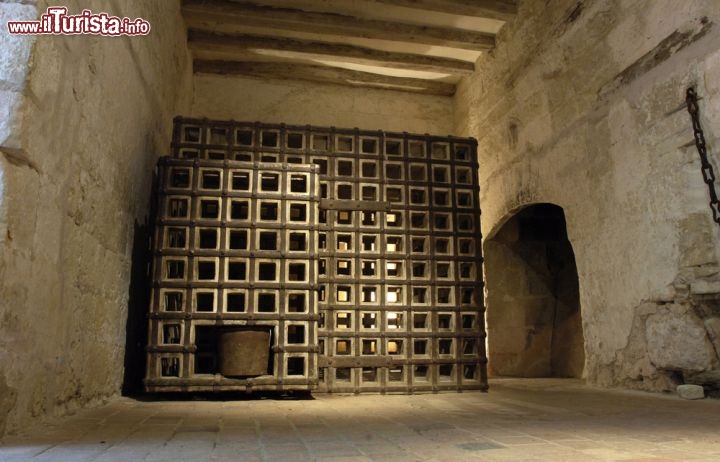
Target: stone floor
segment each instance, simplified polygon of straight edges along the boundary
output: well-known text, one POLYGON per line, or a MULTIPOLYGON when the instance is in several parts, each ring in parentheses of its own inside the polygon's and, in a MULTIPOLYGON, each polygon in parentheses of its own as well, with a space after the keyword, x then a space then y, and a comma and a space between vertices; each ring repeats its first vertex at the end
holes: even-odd
POLYGON ((490 393, 454 393, 406 396, 394 395, 365 395, 357 396, 317 395, 313 400, 262 399, 233 401, 203 400, 175 401, 139 401, 121 397, 102 407, 82 412, 23 434, 6 437, 0 448, 0 461, 117 462, 208 461, 532 461, 720 461, 720 400, 685 401, 673 396, 593 389, 577 381, 549 379, 537 380, 501 379, 492 381, 490 393))

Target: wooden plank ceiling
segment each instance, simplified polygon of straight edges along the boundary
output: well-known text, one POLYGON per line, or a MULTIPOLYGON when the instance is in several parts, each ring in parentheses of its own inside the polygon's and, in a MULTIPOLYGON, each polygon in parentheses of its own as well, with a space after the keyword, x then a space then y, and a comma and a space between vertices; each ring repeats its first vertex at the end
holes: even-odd
POLYGON ((363 87, 383 88, 418 93, 449 96, 454 94, 456 84, 461 77, 473 72, 475 62, 481 53, 493 48, 497 31, 517 13, 516 0, 183 0, 182 10, 188 29, 188 44, 193 56, 195 73, 232 74, 268 79, 294 79, 363 87))

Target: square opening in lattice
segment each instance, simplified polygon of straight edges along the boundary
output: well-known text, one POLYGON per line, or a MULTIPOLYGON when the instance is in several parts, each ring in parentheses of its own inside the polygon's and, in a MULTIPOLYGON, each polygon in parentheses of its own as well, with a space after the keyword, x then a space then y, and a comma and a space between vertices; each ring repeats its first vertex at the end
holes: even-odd
POLYGON ((472 173, 470 169, 465 167, 455 167, 455 184, 466 185, 472 185, 472 173))
POLYGON ((197 291, 194 293, 195 309, 196 312, 215 312, 215 295, 214 291, 197 291))
POLYGON ((167 205, 167 213, 170 217, 175 218, 187 218, 189 215, 189 199, 185 198, 169 198, 167 205))
POLYGON ((404 370, 403 366, 393 366, 388 369, 388 382, 404 382, 404 370))
POLYGON ((473 313, 463 313, 461 316, 462 328, 466 330, 471 330, 475 328, 476 326, 477 315, 473 313))
POLYGON ((348 136, 338 135, 336 139, 336 149, 341 152, 353 152, 354 148, 354 140, 352 136, 348 136))
POLYGON ((413 329, 418 330, 424 330, 429 328, 429 317, 427 312, 423 312, 419 313, 413 313, 413 329))
POLYGON ((463 208, 470 208, 473 206, 472 193, 468 191, 457 191, 456 196, 456 202, 458 207, 463 208))
POLYGON ((335 355, 350 355, 352 352, 352 339, 338 339, 335 343, 335 355))
POLYGON ((231 281, 243 280, 247 280, 247 263, 245 260, 241 260, 229 259, 227 265, 227 269, 226 278, 231 281))
POLYGON ((266 250, 271 251, 278 250, 278 246, 279 240, 277 231, 259 231, 258 240, 258 246, 259 250, 266 250))
POLYGON ((352 264, 354 262, 350 259, 337 259, 336 275, 341 276, 353 276, 352 264))
POLYGON ((362 226, 371 227, 377 227, 378 224, 377 219, 377 212, 373 211, 361 211, 361 222, 362 226))
POLYGON ((184 308, 184 293, 180 291, 166 291, 161 294, 162 308, 163 311, 169 311, 173 312, 182 311, 184 308))
POLYGON ((351 160, 337 160, 336 167, 336 174, 339 176, 354 176, 354 162, 351 160))
POLYGON ((290 232, 288 235, 288 251, 308 251, 308 232, 290 232))
POLYGON ((378 369, 371 367, 362 367, 361 380, 364 383, 373 383, 377 382, 378 378, 378 369))
POLYGON ((269 154, 263 153, 261 156, 260 160, 261 162, 270 163, 274 163, 278 162, 278 156, 273 154, 269 154))
POLYGON ((449 148, 448 144, 444 143, 434 142, 431 146, 432 159, 447 160, 449 157, 449 148))
POLYGON ((401 203, 404 201, 403 194, 403 188, 395 186, 387 186, 386 189, 386 200, 390 202, 397 203, 401 203))
POLYGON ((361 189, 362 196, 362 200, 367 201, 376 201, 378 197, 378 190, 377 186, 369 186, 363 185, 361 189))
POLYGON ((287 335, 286 339, 288 344, 304 344, 306 341, 306 332, 305 325, 299 324, 291 324, 287 326, 287 335))
POLYGON ((474 238, 458 238, 458 250, 459 254, 468 255, 474 255, 474 238))
POLYGON ((277 262, 258 262, 257 280, 262 281, 276 281, 278 276, 277 266, 277 262))
POLYGON ((386 314, 386 326, 388 330, 399 330, 405 328, 404 323, 404 312, 399 312, 387 311, 386 314))
POLYGON ((318 249, 321 250, 326 250, 327 248, 327 233, 321 232, 317 233, 318 239, 318 249))
POLYGON ((182 130, 182 141, 188 143, 199 143, 201 136, 201 128, 197 126, 193 126, 183 125, 182 130))
POLYGON ((165 271, 165 279, 185 279, 185 268, 186 264, 185 260, 177 259, 169 259, 165 261, 164 269, 165 271))
POLYGON ((337 199, 346 200, 353 200, 353 184, 349 184, 341 183, 336 185, 337 193, 336 195, 337 199))
POLYGON ((478 352, 477 347, 477 340, 475 339, 470 339, 466 338, 464 339, 463 340, 463 355, 477 355, 478 352))
POLYGON ((291 132, 286 134, 286 147, 292 149, 302 149, 304 145, 304 135, 301 133, 295 133, 291 132))
POLYGON ((208 228, 198 228, 198 242, 199 248, 204 249, 217 249, 219 240, 218 237, 218 229, 208 228))
POLYGON ((347 311, 339 311, 335 313, 335 328, 340 329, 352 329, 352 313, 347 311))
POLYGON ((438 329, 445 330, 449 330, 453 329, 454 325, 453 320, 453 313, 437 313, 437 325, 438 329))
POLYGON ((339 252, 353 252, 353 235, 348 233, 338 233, 336 236, 336 250, 339 252))
POLYGON ((307 222, 308 218, 307 208, 307 204, 303 203, 289 203, 289 221, 296 222, 307 222))
POLYGON ((412 277, 415 279, 428 279, 427 263, 423 261, 418 262, 412 262, 412 277))
POLYGON ((339 368, 335 369, 335 382, 351 382, 352 374, 351 375, 352 369, 353 368, 339 368))
POLYGON ((386 252, 391 253, 399 253, 403 252, 404 247, 403 246, 403 236, 386 236, 386 252))
POLYGON ((220 215, 220 201, 217 199, 200 199, 199 204, 199 212, 200 218, 207 219, 218 219, 220 215))
POLYGON ((162 357, 160 363, 160 372, 161 376, 166 377, 180 377, 180 357, 162 357))
POLYGON ((410 157, 421 158, 426 157, 426 143, 423 141, 419 141, 410 140, 408 143, 408 153, 410 157))
POLYGON ((266 312, 278 312, 277 297, 276 293, 272 292, 257 292, 257 298, 256 311, 261 313, 266 312))
POLYGON ((439 304, 453 304, 453 296, 454 292, 452 288, 448 287, 437 287, 437 295, 436 302, 439 304))
POLYGON ((166 229, 166 237, 165 241, 168 248, 185 248, 187 244, 187 228, 170 227, 166 229))
POLYGON ((289 282, 306 282, 308 274, 307 271, 307 262, 297 262, 293 261, 288 263, 286 277, 289 282))
POLYGON ((229 313, 241 312, 245 312, 247 309, 247 294, 243 291, 230 291, 226 293, 226 307, 225 311, 229 313))
POLYGON ((435 263, 436 269, 436 278, 441 279, 450 279, 453 277, 452 270, 452 264, 449 262, 440 261, 435 263))
POLYGON ((477 372, 477 366, 472 364, 467 364, 463 365, 463 378, 466 380, 471 380, 473 381, 478 379, 477 372))
POLYGON ((429 369, 428 365, 424 365, 420 364, 422 365, 417 365, 413 366, 413 379, 416 381, 427 381, 429 378, 429 369))
POLYGON ((453 379, 454 371, 454 364, 440 364, 438 367, 438 379, 442 381, 448 381, 453 379))
POLYGON ((460 262, 459 264, 460 278, 470 280, 475 279, 475 264, 471 262, 460 262))
POLYGON ((433 205, 441 207, 451 207, 450 199, 450 195, 449 190, 443 189, 435 189, 433 192, 433 205))
POLYGON ((412 304, 418 304, 423 305, 428 303, 428 287, 412 287, 412 304))
POLYGON ((253 160, 253 156, 252 153, 246 152, 234 152, 233 155, 233 159, 237 161, 247 162, 251 162, 253 160))
POLYGON ((388 339, 387 344, 387 353, 391 355, 400 355, 404 353, 403 349, 404 343, 403 339, 388 339))
POLYGON ((385 265, 386 269, 386 277, 391 278, 404 278, 404 272, 403 270, 404 266, 402 261, 397 261, 386 261, 385 265))
POLYGON ((377 243, 378 235, 362 235, 362 250, 366 252, 377 252, 377 243))
POLYGON ((385 163, 385 178, 391 180, 404 180, 403 164, 399 163, 385 163))
POLYGON ((420 229, 428 229, 428 216, 427 212, 422 212, 410 212, 410 224, 411 228, 420 229))
POLYGON ((373 355, 377 354, 377 339, 363 339, 361 346, 361 355, 373 355))
POLYGON ((386 294, 386 304, 404 304, 403 293, 403 287, 399 286, 388 286, 386 294))
POLYGON ((438 355, 453 355, 453 339, 449 338, 442 338, 438 340, 438 355))
POLYGON ((190 188, 191 180, 191 172, 189 168, 182 168, 174 167, 170 169, 170 186, 173 188, 187 189, 190 188))
POLYGON ((448 166, 435 166, 432 168, 433 176, 432 178, 434 183, 450 183, 450 174, 448 166))
POLYGON ((377 154, 378 150, 378 140, 375 138, 361 138, 360 149, 361 147, 361 153, 366 154, 377 154))
POLYGON ((365 178, 377 178, 377 163, 374 161, 362 161, 361 164, 361 176, 365 178))
POLYGON ((385 216, 386 218, 386 227, 391 228, 402 228, 403 224, 403 216, 402 212, 398 211, 397 212, 393 211, 394 212, 386 212, 385 216))
POLYGON ((456 160, 465 161, 470 161, 470 147, 467 145, 459 145, 454 145, 454 156, 456 160))
POLYGON ((374 260, 362 260, 361 263, 362 267, 361 268, 361 272, 362 276, 369 277, 377 277, 377 262, 374 260))
POLYGON ((342 285, 336 287, 336 296, 335 298, 336 302, 345 303, 352 303, 352 286, 346 286, 342 285))
POLYGON ((411 237, 411 249, 412 253, 416 253, 423 254, 427 252, 426 241, 427 243, 427 238, 423 237, 411 237))
POLYGON ((247 220, 249 217, 250 202, 246 200, 234 200, 230 202, 230 220, 247 220))
POLYGON ((280 192, 280 173, 274 173, 264 172, 260 174, 260 187, 261 191, 270 192, 280 192))
POLYGON ((264 147, 279 147, 279 132, 277 131, 263 130, 261 133, 261 145, 264 147))
POLYGON ((194 159, 199 158, 201 152, 197 149, 193 149, 183 148, 179 150, 179 154, 178 157, 184 159, 194 159))
POLYGON ((365 303, 377 303, 378 299, 377 297, 378 291, 377 286, 362 286, 361 290, 362 302, 365 303))
POLYGON ((253 133, 252 129, 235 129, 235 144, 239 145, 248 146, 252 146, 253 142, 253 133))
POLYGON ((297 174, 290 174, 290 192, 295 193, 308 193, 309 189, 309 185, 308 176, 305 174, 295 173, 297 174))
POLYGON ((311 140, 312 150, 325 151, 329 150, 330 144, 328 135, 313 134, 311 140))
POLYGON ((427 205, 427 197, 425 189, 415 188, 410 188, 410 203, 414 205, 427 205))
POLYGON ((278 210, 279 206, 278 202, 261 201, 259 208, 259 219, 265 221, 278 221, 278 210))
POLYGON ((471 287, 465 287, 461 288, 461 303, 465 305, 473 304, 475 301, 475 291, 476 290, 471 287))
POLYGON ((457 229, 464 232, 473 231, 474 229, 474 217, 470 214, 457 214, 457 229))
POLYGON ((410 164, 409 169, 409 179, 412 181, 418 181, 423 182, 427 181, 427 174, 426 165, 422 164, 410 164))
POLYGON ((361 314, 360 325, 362 329, 375 329, 379 326, 377 324, 378 318, 378 312, 362 312, 361 314))
POLYGON ((327 259, 322 258, 318 260, 318 275, 323 276, 327 274, 327 259))
POLYGON ((399 156, 403 154, 403 143, 401 139, 385 139, 385 154, 391 156, 399 156))
POLYGON ((306 293, 302 292, 291 292, 287 294, 287 299, 286 308, 289 313, 303 313, 307 311, 307 306, 306 302, 307 298, 306 293))
POLYGON ((247 230, 230 230, 228 238, 228 248, 231 250, 246 250, 248 247, 248 234, 247 230))
POLYGON ((434 213, 433 221, 434 229, 437 230, 450 230, 451 226, 451 221, 450 214, 446 213, 438 213, 434 213))
POLYGON ((351 211, 339 210, 338 212, 337 210, 336 224, 343 225, 352 225, 353 221, 353 212, 351 211))
POLYGON ((250 184, 251 173, 248 171, 236 171, 232 172, 230 185, 232 190, 241 191, 249 191, 251 183, 250 184))
POLYGON ((217 170, 200 170, 201 178, 201 183, 200 187, 203 189, 213 190, 217 190, 221 188, 221 171, 217 170))
POLYGON ((425 355, 429 354, 428 345, 428 339, 413 339, 413 355, 425 355))
POLYGON ((436 254, 442 254, 447 255, 452 254, 452 239, 443 237, 436 237, 434 240, 434 250, 436 254))
POLYGON ((162 336, 161 343, 168 344, 180 344, 182 336, 182 326, 177 323, 173 323, 169 324, 164 324, 162 327, 162 336))
POLYGON ((305 163, 304 158, 301 156, 287 156, 285 161, 289 164, 301 164, 305 163))
POLYGON ((198 260, 196 263, 196 275, 198 280, 208 281, 217 279, 217 262, 214 260, 198 260))
POLYGON ((297 375, 301 375, 299 376, 305 375, 305 357, 300 357, 292 356, 287 358, 287 375, 290 376, 297 375))
POLYGON ((322 175, 327 175, 328 173, 328 162, 326 159, 314 158, 313 158, 311 162, 319 167, 319 174, 322 175))

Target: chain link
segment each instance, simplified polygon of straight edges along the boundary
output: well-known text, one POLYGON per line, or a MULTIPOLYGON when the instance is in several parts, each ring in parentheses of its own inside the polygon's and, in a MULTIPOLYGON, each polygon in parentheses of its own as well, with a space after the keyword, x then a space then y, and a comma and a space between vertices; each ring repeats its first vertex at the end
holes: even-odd
POLYGON ((714 186, 715 176, 713 168, 708 159, 707 155, 706 142, 699 118, 699 108, 697 102, 697 95, 692 87, 687 89, 686 98, 686 105, 691 117, 696 147, 701 161, 701 169, 703 180, 708 185, 710 200, 709 204, 713 214, 713 220, 720 226, 720 201, 714 186))

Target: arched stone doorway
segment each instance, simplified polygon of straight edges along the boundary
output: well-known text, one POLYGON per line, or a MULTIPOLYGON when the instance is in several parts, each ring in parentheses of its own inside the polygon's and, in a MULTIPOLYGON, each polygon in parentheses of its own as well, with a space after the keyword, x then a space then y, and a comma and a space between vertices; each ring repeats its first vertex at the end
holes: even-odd
POLYGON ((568 239, 563 209, 555 205, 542 203, 525 207, 507 220, 484 244, 487 292, 487 311, 489 374, 497 376, 533 377, 582 377, 584 364, 584 345, 579 298, 578 278, 573 250, 568 239))

